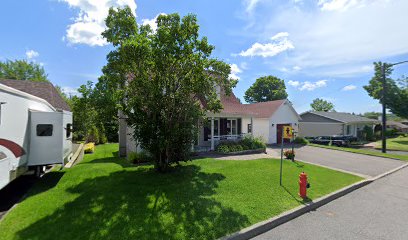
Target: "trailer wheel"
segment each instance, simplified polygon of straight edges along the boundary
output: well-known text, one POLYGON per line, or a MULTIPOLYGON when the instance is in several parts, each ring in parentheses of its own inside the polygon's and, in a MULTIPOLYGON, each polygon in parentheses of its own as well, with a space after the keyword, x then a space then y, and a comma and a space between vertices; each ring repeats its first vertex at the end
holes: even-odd
POLYGON ((45 171, 45 166, 36 166, 35 168, 34 175, 36 178, 40 178, 43 174, 45 171))

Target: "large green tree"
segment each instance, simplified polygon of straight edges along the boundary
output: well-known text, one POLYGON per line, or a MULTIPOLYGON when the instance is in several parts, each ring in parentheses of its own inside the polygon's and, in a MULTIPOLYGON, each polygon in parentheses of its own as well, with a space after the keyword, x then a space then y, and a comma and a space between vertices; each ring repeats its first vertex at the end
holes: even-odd
POLYGON ((229 94, 236 81, 227 79, 230 73, 230 65, 211 57, 214 46, 210 45, 206 37, 199 38, 199 26, 195 15, 188 15, 181 18, 178 14, 160 15, 157 19, 157 30, 153 31, 149 26, 138 26, 131 10, 127 7, 122 9, 110 9, 106 22, 107 29, 102 35, 116 48, 107 55, 108 64, 103 68, 104 76, 112 86, 117 88, 115 95, 120 103, 121 110, 126 114, 128 124, 134 128, 134 137, 143 149, 149 151, 155 160, 155 166, 158 171, 166 171, 172 163, 189 159, 190 151, 198 133, 198 122, 203 121, 207 111, 219 111, 222 107, 216 92, 216 86, 220 86, 229 94))
POLYGON ((251 103, 263 102, 277 100, 286 99, 288 96, 285 85, 284 80, 278 78, 273 76, 265 76, 257 79, 255 83, 245 92, 244 98, 246 102, 251 103))
POLYGON ((393 71, 392 66, 385 64, 386 86, 386 92, 384 100, 382 96, 383 85, 382 68, 380 67, 384 64, 381 62, 375 62, 374 67, 375 73, 368 85, 364 86, 364 88, 372 98, 379 100, 381 104, 385 101, 387 107, 393 113, 400 117, 408 118, 408 79, 405 77, 403 77, 397 81, 394 80, 390 77, 393 71))
POLYGON ((310 105, 312 109, 312 110, 317 111, 325 111, 323 112, 335 111, 334 106, 334 104, 330 102, 323 99, 317 98, 313 100, 313 101, 310 105))
POLYGON ((44 69, 40 64, 33 62, 29 62, 25 60, 16 60, 14 61, 8 60, 4 62, 0 62, 0 79, 12 79, 19 80, 42 81, 49 81, 48 77, 44 69))

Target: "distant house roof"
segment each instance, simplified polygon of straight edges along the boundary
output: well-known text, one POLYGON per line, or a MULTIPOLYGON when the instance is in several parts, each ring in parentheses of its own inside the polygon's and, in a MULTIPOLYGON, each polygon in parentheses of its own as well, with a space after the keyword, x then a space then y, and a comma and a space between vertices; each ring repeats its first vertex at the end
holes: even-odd
POLYGON ((60 110, 71 111, 70 108, 63 98, 60 95, 56 88, 49 82, 38 82, 22 80, 8 80, 0 79, 0 84, 3 84, 7 86, 32 95, 41 98, 45 100, 55 108, 60 110))
POLYGON ((272 116, 279 108, 283 104, 288 101, 286 99, 273 101, 263 102, 248 104, 242 104, 234 94, 235 93, 231 93, 228 97, 222 90, 221 93, 221 102, 223 106, 223 110, 220 112, 233 115, 243 115, 252 116, 260 118, 268 118, 272 116))
POLYGON ((400 122, 392 121, 387 121, 387 126, 394 126, 401 129, 408 129, 408 125, 406 125, 400 122))
POLYGON ((340 112, 327 112, 313 111, 309 111, 311 112, 302 113, 301 116, 305 114, 314 114, 328 119, 333 120, 344 123, 377 123, 380 121, 372 119, 348 113, 340 112))

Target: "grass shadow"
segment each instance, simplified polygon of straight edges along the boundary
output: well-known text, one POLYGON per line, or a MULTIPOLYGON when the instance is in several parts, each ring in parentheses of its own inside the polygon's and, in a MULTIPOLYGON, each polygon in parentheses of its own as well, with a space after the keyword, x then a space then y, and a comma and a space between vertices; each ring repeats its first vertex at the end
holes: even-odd
MULTIPOLYGON (((238 230, 248 225, 249 221, 247 217, 229 207, 224 206, 213 197, 220 182, 226 179, 224 175, 217 173, 210 173, 202 172, 200 167, 195 165, 183 165, 172 169, 170 174, 158 174, 151 168, 142 167, 113 172, 108 175, 85 179, 79 184, 66 190, 68 193, 78 194, 78 197, 53 213, 39 220, 17 233, 20 239, 174 239, 214 239, 238 230)), ((110 158, 97 161, 108 162, 110 158)))

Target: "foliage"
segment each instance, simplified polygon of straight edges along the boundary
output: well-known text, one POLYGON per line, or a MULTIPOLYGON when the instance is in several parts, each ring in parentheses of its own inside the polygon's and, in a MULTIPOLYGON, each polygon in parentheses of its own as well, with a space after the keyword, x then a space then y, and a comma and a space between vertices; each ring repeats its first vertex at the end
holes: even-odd
POLYGON ((222 107, 214 86, 219 86, 229 94, 236 81, 229 80, 230 66, 223 62, 210 57, 215 46, 210 45, 206 37, 199 39, 199 26, 195 15, 188 15, 182 18, 178 14, 160 15, 157 19, 157 30, 153 31, 149 25, 138 26, 130 8, 126 7, 122 9, 110 9, 106 21, 107 29, 101 34, 115 47, 107 56, 108 64, 101 70, 110 85, 116 87, 115 96, 120 104, 120 108, 127 117, 127 122, 134 130, 134 137, 140 144, 141 148, 149 152, 155 160, 155 168, 160 171, 166 171, 171 164, 187 160, 190 156, 191 146, 196 139, 199 127, 197 122, 204 122, 205 112, 218 112, 222 107), (205 104, 199 103, 205 100, 205 104))
POLYGON ((245 136, 242 140, 238 141, 224 141, 220 143, 217 147, 216 151, 220 153, 230 153, 243 151, 245 150, 266 149, 266 145, 261 137, 254 137, 251 135, 247 135, 249 136, 245 136))
POLYGON ((95 144, 91 142, 86 144, 85 143, 84 149, 84 153, 94 153, 95 151, 95 144))
POLYGON ((295 151, 293 150, 294 151, 290 150, 285 150, 284 153, 283 153, 287 160, 288 159, 293 159, 295 156, 295 151))
POLYGON ((305 139, 307 138, 302 137, 298 137, 300 136, 296 137, 294 140, 294 143, 299 144, 309 144, 309 140, 305 139))
POLYGON ((116 156, 117 144, 98 145, 94 154, 86 155, 81 163, 72 168, 45 174, 30 190, 26 197, 9 212, 0 222, 0 240, 47 239, 69 240, 76 239, 118 239, 122 240, 139 239, 166 239, 170 240, 201 239, 219 239, 226 235, 278 215, 303 204, 302 200, 297 194, 299 186, 297 181, 299 173, 303 171, 307 172, 313 188, 308 190, 308 196, 313 200, 361 180, 360 177, 304 163, 284 162, 284 170, 283 181, 285 188, 279 186, 279 162, 268 159, 245 161, 221 161, 213 159, 199 159, 182 164, 171 174, 156 174, 151 165, 135 166, 127 161, 116 156))
POLYGON ((361 131, 363 131, 363 135, 364 139, 368 141, 372 141, 376 140, 374 135, 374 131, 372 127, 368 126, 364 126, 363 130, 361 131))
POLYGON ((404 76, 397 82, 390 77, 393 71, 392 67, 388 64, 384 63, 385 67, 385 78, 386 92, 385 97, 383 100, 382 97, 383 83, 382 68, 383 62, 375 62, 374 65, 375 74, 369 82, 369 84, 363 87, 368 93, 368 95, 380 101, 381 104, 384 100, 386 105, 390 110, 393 113, 403 118, 408 118, 408 104, 406 104, 408 101, 408 78, 404 76))
POLYGON ((87 138, 86 141, 89 142, 94 142, 95 144, 99 144, 99 132, 98 128, 94 125, 88 130, 87 134, 87 138))
POLYGON ((317 98, 313 100, 313 101, 310 105, 312 109, 312 110, 317 111, 329 112, 330 111, 335 111, 334 108, 334 104, 330 102, 323 99, 317 98))
POLYGON ((288 97, 284 80, 278 78, 274 76, 265 76, 257 79, 255 83, 245 92, 244 98, 246 102, 251 103, 263 102, 277 100, 285 99, 288 97))
POLYGON ((42 82, 49 82, 48 76, 45 72, 44 68, 40 64, 33 62, 29 62, 26 60, 16 60, 12 61, 8 60, 4 62, 0 62, 0 79, 5 79, 26 80, 42 82))
POLYGON ((152 160, 150 155, 144 151, 140 151, 142 152, 130 152, 128 156, 128 160, 132 163, 136 164, 150 162, 152 160))

